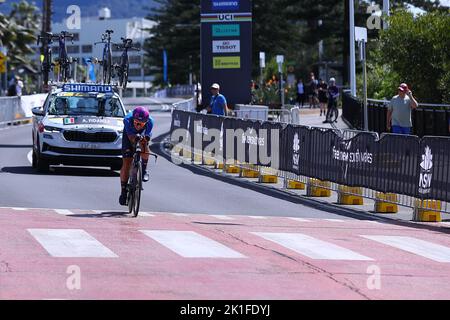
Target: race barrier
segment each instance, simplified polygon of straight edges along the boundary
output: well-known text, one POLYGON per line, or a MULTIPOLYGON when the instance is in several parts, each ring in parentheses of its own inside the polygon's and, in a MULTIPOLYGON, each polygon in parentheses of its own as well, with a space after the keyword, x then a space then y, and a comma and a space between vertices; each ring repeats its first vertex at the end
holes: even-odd
POLYGON ((25 96, 17 97, 0 97, 0 125, 2 125, 20 122, 28 120, 32 117, 32 108, 40 106, 44 104, 47 94, 36 94, 34 95, 25 96))
MULTIPOLYGON (((236 173, 241 171, 226 169, 237 167, 246 170, 240 175, 251 175, 248 171, 257 171, 260 183, 264 181, 260 174, 269 168, 269 175, 275 175, 285 179, 285 187, 295 185, 292 181, 298 182, 297 188, 306 187, 310 196, 330 196, 329 190, 339 192, 339 202, 343 204, 357 205, 363 203, 362 198, 369 198, 379 202, 375 206, 382 212, 395 212, 397 207, 386 204, 395 204, 433 211, 449 212, 450 192, 450 138, 442 137, 420 137, 407 135, 385 134, 379 135, 373 132, 343 131, 335 129, 318 128, 282 123, 223 117, 173 109, 171 130, 173 143, 178 150, 182 148, 187 151, 192 159, 196 153, 201 159, 205 153, 211 154, 217 163, 226 163, 224 170, 236 173), (434 201, 439 201, 439 206, 430 204, 434 201)), ((422 221, 431 221, 430 214, 424 214, 419 210, 415 216, 419 219, 426 216, 422 221)), ((266 182, 277 182, 272 179, 266 182)))

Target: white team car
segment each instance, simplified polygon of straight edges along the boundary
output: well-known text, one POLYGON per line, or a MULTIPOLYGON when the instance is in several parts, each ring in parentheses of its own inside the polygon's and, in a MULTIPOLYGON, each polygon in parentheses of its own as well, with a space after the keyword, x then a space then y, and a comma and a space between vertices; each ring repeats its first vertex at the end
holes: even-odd
POLYGON ((126 115, 126 111, 120 98, 111 85, 79 84, 65 84, 50 92, 43 107, 33 108, 33 124, 32 131, 33 147, 32 166, 42 173, 48 171, 50 165, 98 166, 109 167, 113 170, 120 170, 122 163, 122 154, 121 149, 122 145, 123 119, 126 115))

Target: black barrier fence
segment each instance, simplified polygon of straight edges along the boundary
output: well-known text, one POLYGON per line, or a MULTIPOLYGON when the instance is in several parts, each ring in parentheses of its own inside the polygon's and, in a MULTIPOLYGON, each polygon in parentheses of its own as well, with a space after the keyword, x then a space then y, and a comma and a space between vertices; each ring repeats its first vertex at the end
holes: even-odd
POLYGON ((196 113, 174 110, 172 116, 172 142, 181 144, 199 152, 210 151, 211 144, 215 143, 214 153, 223 155, 226 160, 233 160, 271 168, 352 187, 363 187, 380 192, 400 194, 417 198, 450 201, 450 138, 429 136, 421 138, 410 135, 382 134, 380 139, 376 133, 360 132, 350 139, 345 139, 339 130, 309 127, 286 124, 221 117, 196 113), (180 131, 175 134, 176 129, 185 129, 180 131))
MULTIPOLYGON (((449 126, 450 116, 450 108, 439 106, 420 106, 411 112, 412 126, 412 134, 422 137, 430 135, 435 136, 450 136, 449 126)), ((343 117, 349 124, 353 128, 359 130, 364 130, 364 114, 362 101, 345 91, 342 96, 342 113, 343 117)), ((368 100, 368 125, 369 131, 380 133, 387 133, 387 113, 388 109, 387 102, 368 100)))

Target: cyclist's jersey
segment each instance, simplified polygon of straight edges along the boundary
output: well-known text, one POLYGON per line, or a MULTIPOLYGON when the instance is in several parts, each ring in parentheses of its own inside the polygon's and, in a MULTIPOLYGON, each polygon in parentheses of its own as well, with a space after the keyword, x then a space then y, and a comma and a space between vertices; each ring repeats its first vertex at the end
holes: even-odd
POLYGON ((135 127, 133 123, 134 122, 132 110, 130 113, 125 117, 123 121, 124 125, 124 130, 123 134, 124 136, 128 135, 132 135, 141 134, 141 135, 151 137, 154 124, 154 119, 150 116, 148 121, 146 125, 142 129, 138 131, 135 127))

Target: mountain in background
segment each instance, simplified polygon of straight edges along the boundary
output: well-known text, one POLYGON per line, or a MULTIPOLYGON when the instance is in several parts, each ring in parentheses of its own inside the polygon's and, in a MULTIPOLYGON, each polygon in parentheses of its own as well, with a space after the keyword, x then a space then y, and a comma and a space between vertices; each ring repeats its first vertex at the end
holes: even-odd
MULTIPOLYGON (((111 11, 111 18, 121 18, 144 17, 148 15, 151 11, 151 9, 157 7, 158 5, 155 1, 151 0, 99 0, 95 1, 89 0, 53 0, 53 22, 60 22, 69 15, 66 12, 69 5, 78 5, 81 9, 81 13, 82 17, 94 17, 98 15, 98 10, 103 7, 108 7, 111 11)), ((11 7, 11 3, 17 3, 21 0, 6 0, 6 2, 0 5, 0 12, 5 13, 9 13, 11 7)), ((35 1, 27 1, 33 3, 41 9, 42 9, 42 0, 35 1)))

